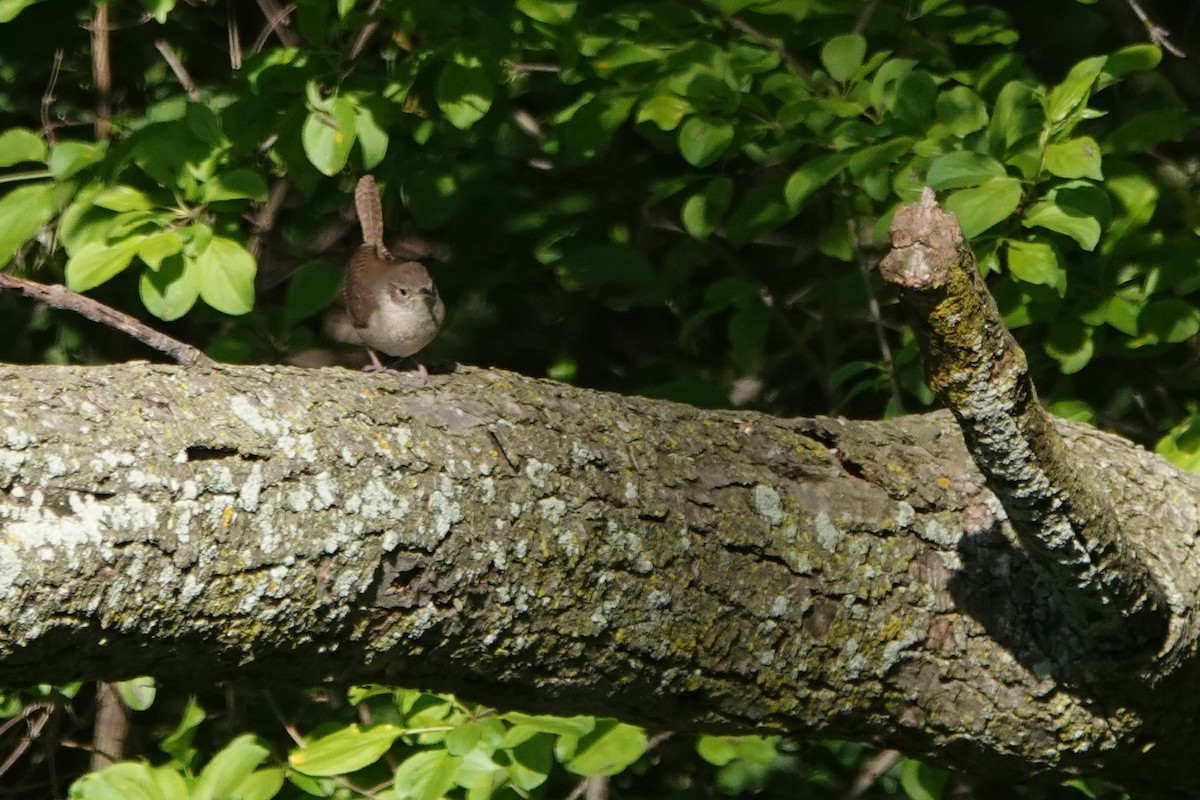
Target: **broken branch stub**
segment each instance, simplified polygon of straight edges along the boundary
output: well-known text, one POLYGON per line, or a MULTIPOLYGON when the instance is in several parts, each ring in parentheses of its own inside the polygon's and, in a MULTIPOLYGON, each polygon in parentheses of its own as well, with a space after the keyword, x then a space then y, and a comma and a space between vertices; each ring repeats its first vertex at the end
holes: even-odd
POLYGON ((929 385, 956 416, 972 457, 1005 508, 1021 544, 1056 589, 1073 626, 1096 656, 1124 663, 1141 663, 1158 653, 1166 638, 1171 613, 1163 589, 1145 562, 1123 537, 1116 513, 1102 486, 1103 472, 1085 472, 1066 449, 1047 412, 1038 404, 1023 352, 1005 326, 980 274, 972 251, 955 217, 939 209, 931 189, 925 188, 921 202, 898 209, 891 227, 893 248, 879 265, 883 278, 898 287, 902 299, 911 311, 929 385))

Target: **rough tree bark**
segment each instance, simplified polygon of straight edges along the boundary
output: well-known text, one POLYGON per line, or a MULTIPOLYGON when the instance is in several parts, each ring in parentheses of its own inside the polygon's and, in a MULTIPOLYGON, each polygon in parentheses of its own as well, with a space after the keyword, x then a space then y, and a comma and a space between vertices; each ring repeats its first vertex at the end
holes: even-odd
MULTIPOLYGON (((974 772, 1049 778, 1098 773, 1130 786, 1190 792, 1200 783, 1186 760, 1193 733, 1194 609, 1189 601, 1174 609, 1172 647, 1122 682, 1101 681, 1066 648, 1058 601, 1013 539, 1002 508, 972 463, 952 418, 943 413, 878 422, 771 418, 591 392, 499 372, 461 369, 426 388, 402 378, 271 367, 185 368, 129 364, 102 368, 18 367, 0 372, 0 681, 6 684, 158 674, 169 680, 380 680, 452 691, 502 706, 611 714, 656 728, 737 732, 773 730, 868 740, 974 772)), ((1190 544, 1200 521, 1200 481, 1123 440, 1077 424, 1058 423, 1071 452, 1103 474, 1128 536, 1176 598, 1192 598, 1200 572, 1190 544)))

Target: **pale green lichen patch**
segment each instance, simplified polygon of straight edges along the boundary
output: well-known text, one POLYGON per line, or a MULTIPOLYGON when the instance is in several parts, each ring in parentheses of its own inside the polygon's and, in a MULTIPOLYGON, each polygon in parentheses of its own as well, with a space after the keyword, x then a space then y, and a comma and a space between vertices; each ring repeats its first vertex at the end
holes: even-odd
POLYGON ((755 510, 772 526, 780 526, 784 520, 784 516, 781 497, 774 488, 764 484, 757 484, 753 491, 753 501, 755 510))

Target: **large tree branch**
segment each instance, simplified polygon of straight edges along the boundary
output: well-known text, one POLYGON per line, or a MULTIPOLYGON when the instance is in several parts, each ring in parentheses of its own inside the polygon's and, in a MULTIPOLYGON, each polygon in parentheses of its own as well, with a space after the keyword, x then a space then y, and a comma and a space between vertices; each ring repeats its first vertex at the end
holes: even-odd
POLYGON ((462 369, 427 388, 401 377, 267 367, 219 367, 212 370, 134 364, 101 368, 40 367, 0 370, 0 680, 12 684, 152 673, 177 681, 206 682, 218 676, 298 681, 377 680, 455 691, 496 705, 611 714, 661 729, 808 732, 871 741, 985 775, 1102 773, 1124 784, 1190 792, 1200 784, 1186 757, 1192 736, 1196 586, 1200 571, 1190 543, 1200 524, 1200 481, 1123 440, 1059 420, 1056 425, 1071 453, 1101 470, 1127 536, 1174 598, 1175 648, 1124 682, 1101 681, 1083 665, 1056 596, 1022 551, 947 413, 873 423, 826 419, 784 420, 591 392, 503 373, 462 369))

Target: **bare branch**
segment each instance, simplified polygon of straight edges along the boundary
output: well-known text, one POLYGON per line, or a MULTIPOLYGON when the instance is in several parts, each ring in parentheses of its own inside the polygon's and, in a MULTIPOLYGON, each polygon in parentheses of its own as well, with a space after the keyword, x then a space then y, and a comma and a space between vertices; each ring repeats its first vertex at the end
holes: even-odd
POLYGON ((60 285, 46 285, 0 272, 0 287, 18 291, 26 296, 40 301, 52 307, 75 312, 88 319, 106 325, 122 332, 150 347, 164 353, 183 366, 208 367, 216 363, 196 348, 152 329, 131 316, 60 285))

